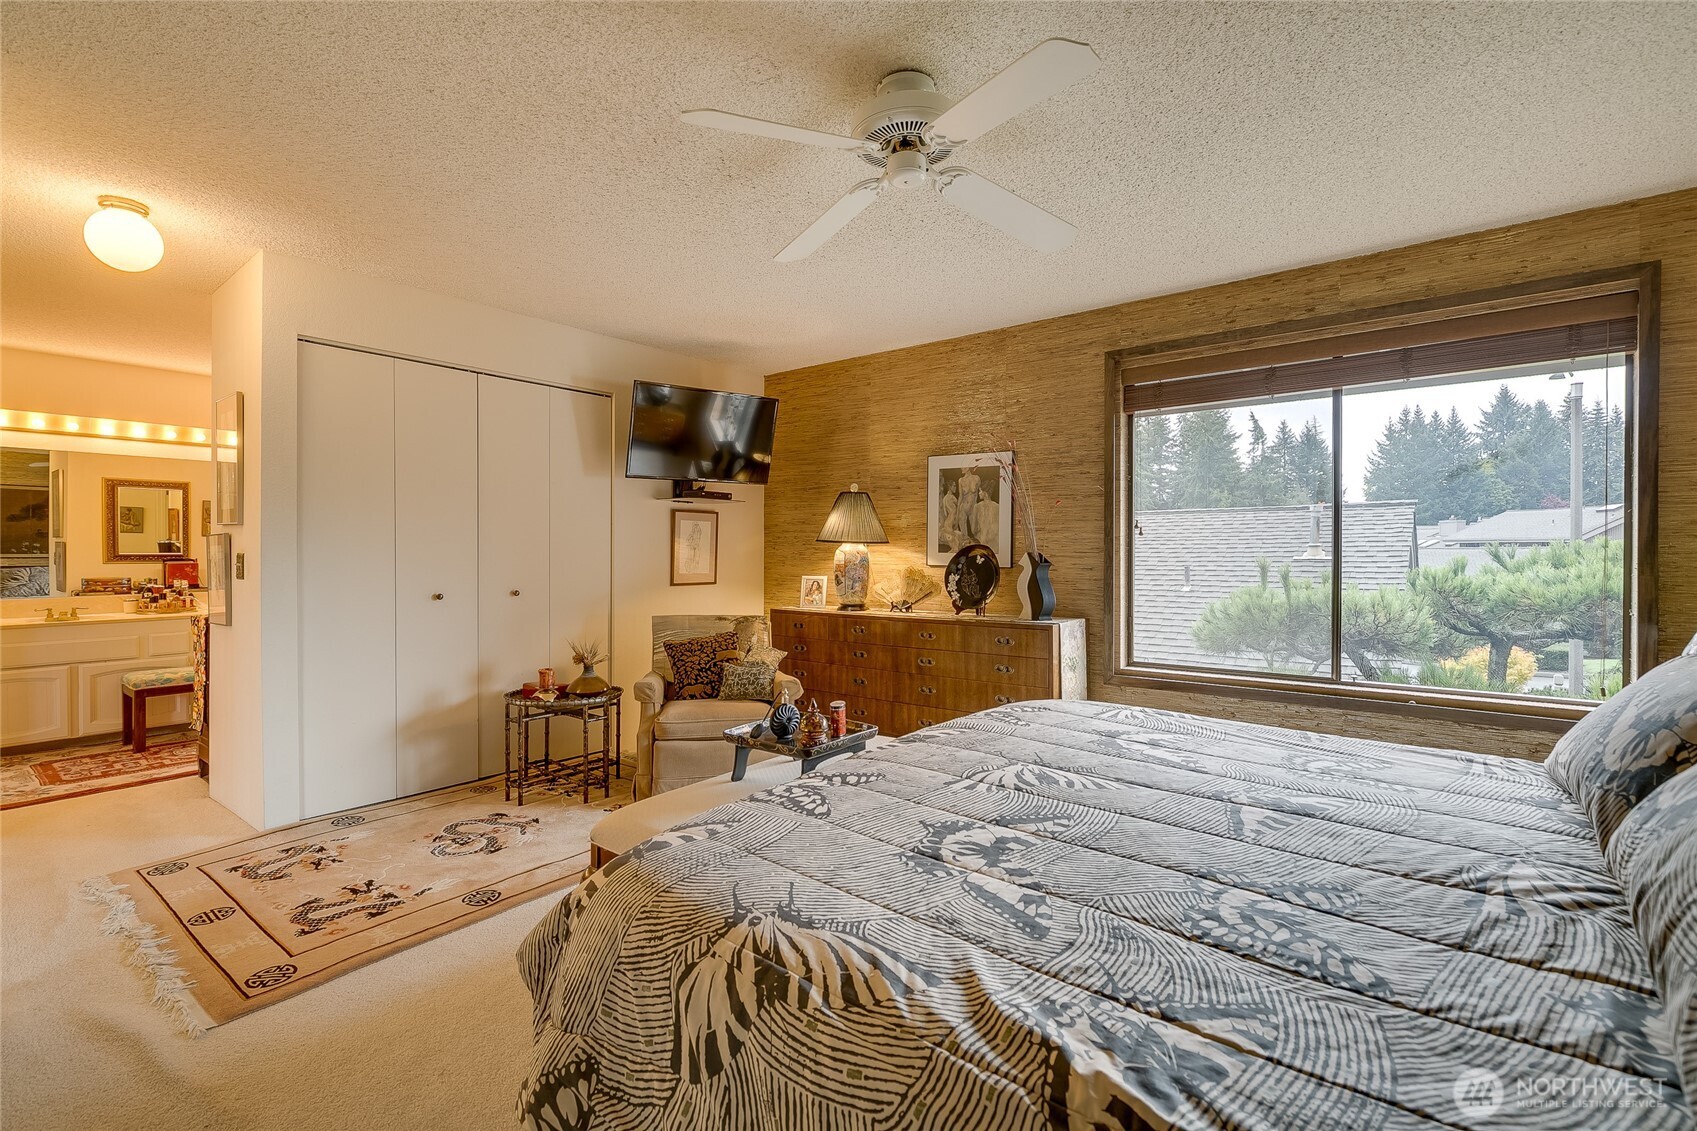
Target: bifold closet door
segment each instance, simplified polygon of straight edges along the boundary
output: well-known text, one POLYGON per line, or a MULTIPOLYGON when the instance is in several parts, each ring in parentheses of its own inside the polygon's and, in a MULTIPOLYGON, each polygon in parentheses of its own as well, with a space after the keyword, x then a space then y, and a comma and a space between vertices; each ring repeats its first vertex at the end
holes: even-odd
POLYGON ((478 620, 478 438, 474 422, 479 411, 476 374, 398 359, 395 363, 395 565, 397 790, 400 797, 465 782, 478 777, 479 755, 477 672, 478 620))
MULTIPOLYGON (((551 576, 551 654, 562 681, 577 676, 570 643, 592 641, 611 651, 611 552, 613 437, 611 397, 558 388, 550 390, 551 576)), ((599 675, 611 680, 610 664, 599 666, 599 675)))
POLYGON ((478 656, 481 774, 499 773, 503 765, 504 693, 536 678, 537 669, 550 665, 550 387, 480 374, 477 378, 479 599, 478 656))
POLYGON ((394 361, 387 357, 301 342, 298 348, 298 540, 300 575, 302 794, 303 816, 313 816, 396 797, 396 638, 394 361))

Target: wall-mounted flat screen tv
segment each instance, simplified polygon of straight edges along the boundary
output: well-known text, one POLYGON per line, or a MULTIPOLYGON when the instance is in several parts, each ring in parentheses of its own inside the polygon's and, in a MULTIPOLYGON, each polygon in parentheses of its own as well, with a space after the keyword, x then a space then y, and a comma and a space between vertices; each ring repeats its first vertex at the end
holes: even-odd
POLYGON ((626 476, 634 478, 765 484, 769 476, 777 403, 774 398, 639 381, 633 387, 626 476))

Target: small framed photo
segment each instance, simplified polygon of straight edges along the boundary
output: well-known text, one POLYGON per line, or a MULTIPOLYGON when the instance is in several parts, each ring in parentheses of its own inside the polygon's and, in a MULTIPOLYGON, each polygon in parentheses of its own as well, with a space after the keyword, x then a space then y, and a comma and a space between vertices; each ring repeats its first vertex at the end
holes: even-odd
POLYGON ((717 579, 717 549, 719 512, 680 508, 672 510, 672 548, 671 582, 672 586, 716 584, 717 579))
POLYGON ((231 568, 232 564, 231 535, 225 533, 210 536, 207 541, 208 551, 208 569, 206 601, 210 623, 227 626, 231 624, 231 568))
POLYGON ((220 526, 239 525, 243 522, 243 393, 235 392, 216 401, 212 437, 212 450, 214 473, 214 521, 220 526))
POLYGON ((929 457, 928 467, 926 564, 946 566, 957 552, 972 544, 984 544, 993 550, 1002 568, 1013 565, 1013 493, 1007 468, 1012 465, 1012 451, 975 453, 929 457))
POLYGON ((800 606, 805 607, 824 607, 827 599, 827 577, 823 575, 803 575, 801 579, 800 598, 800 606))

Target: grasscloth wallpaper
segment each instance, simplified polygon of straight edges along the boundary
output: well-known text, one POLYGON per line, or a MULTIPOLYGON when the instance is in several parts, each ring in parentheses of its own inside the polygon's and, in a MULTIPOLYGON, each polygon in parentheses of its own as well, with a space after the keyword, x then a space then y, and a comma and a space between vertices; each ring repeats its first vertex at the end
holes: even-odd
MULTIPOLYGON (((1092 698, 1388 739, 1541 757, 1556 737, 1552 732, 1212 695, 1198 696, 1115 687, 1106 683, 1105 353, 1129 346, 1444 296, 1646 261, 1662 264, 1659 526, 1660 656, 1671 657, 1697 630, 1697 569, 1688 564, 1697 547, 1697 188, 1640 200, 769 376, 766 391, 781 399, 773 473, 766 495, 766 584, 768 604, 795 604, 801 574, 829 574, 834 546, 814 542, 836 493, 854 480, 871 493, 892 544, 873 547, 873 579, 924 561, 926 460, 929 455, 1014 447, 1037 497, 1040 545, 1052 560, 1059 615, 1089 618, 1092 698)), ((1009 571, 990 611, 1018 613, 1009 571)))

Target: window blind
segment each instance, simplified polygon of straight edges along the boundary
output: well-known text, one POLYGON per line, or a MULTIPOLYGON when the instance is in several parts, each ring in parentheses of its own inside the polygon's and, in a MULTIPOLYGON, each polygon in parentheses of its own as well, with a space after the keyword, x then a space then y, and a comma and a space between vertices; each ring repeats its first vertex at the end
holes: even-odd
POLYGON ((1120 365, 1124 412, 1134 413, 1277 396, 1527 364, 1556 363, 1567 359, 1636 349, 1638 328, 1637 292, 1624 292, 1372 330, 1338 333, 1296 341, 1142 364, 1127 358, 1120 365))

